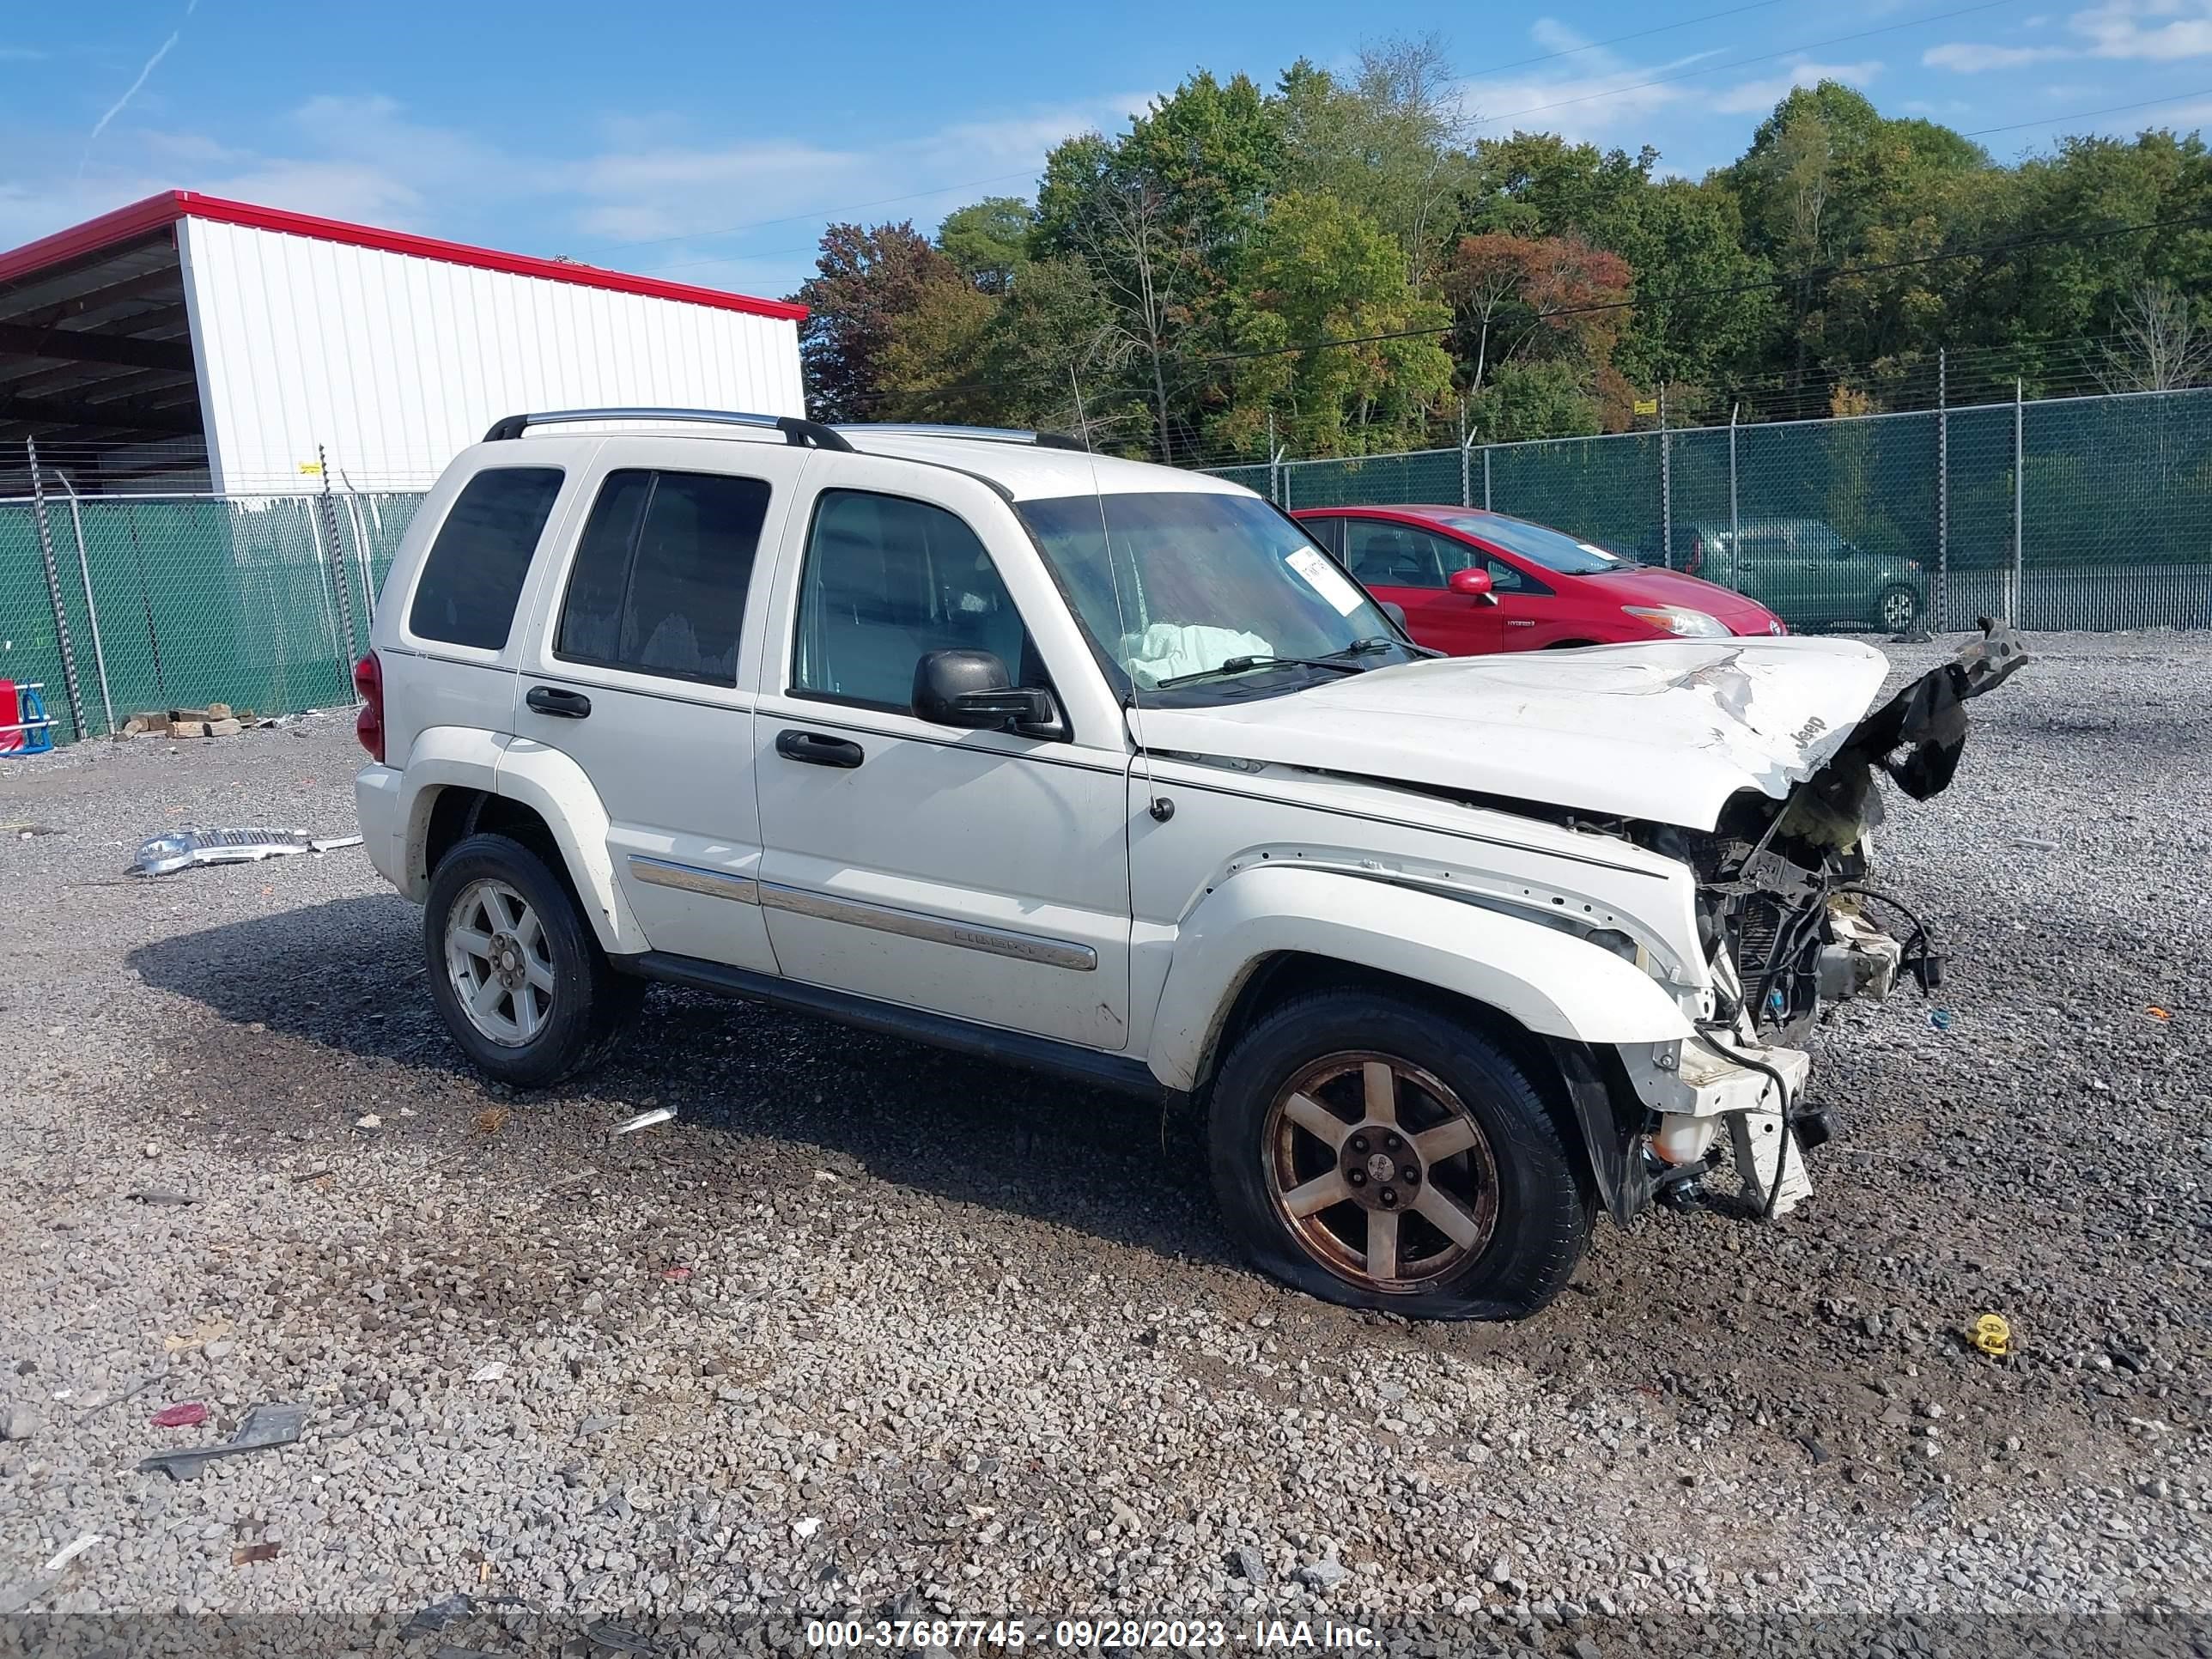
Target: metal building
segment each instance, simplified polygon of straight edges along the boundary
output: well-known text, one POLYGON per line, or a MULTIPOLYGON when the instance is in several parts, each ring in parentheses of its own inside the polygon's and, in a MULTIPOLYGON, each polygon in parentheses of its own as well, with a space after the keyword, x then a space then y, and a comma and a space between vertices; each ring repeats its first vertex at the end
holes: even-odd
POLYGON ((650 404, 804 414, 796 328, 804 307, 556 260, 517 255, 178 191, 165 192, 0 255, 0 495, 22 493, 27 437, 86 494, 147 489, 254 492, 317 488, 320 459, 358 490, 420 488, 499 416, 539 408, 650 404))

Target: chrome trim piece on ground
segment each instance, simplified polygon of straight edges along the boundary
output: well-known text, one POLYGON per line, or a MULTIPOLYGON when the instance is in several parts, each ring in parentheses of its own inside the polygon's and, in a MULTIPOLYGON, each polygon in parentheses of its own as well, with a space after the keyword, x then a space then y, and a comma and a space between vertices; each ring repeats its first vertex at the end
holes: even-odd
POLYGON ((764 907, 814 918, 854 925, 915 939, 1076 971, 1095 971, 1097 954, 1091 947, 968 923, 957 922, 872 903, 762 882, 758 902, 764 907))
POLYGON ((638 854, 629 854, 629 864, 632 876, 644 883, 748 904, 759 904, 758 884, 754 878, 709 871, 638 854))
POLYGON ((861 927, 927 941, 1075 971, 1096 971, 1097 953, 1089 946, 919 914, 867 902, 838 897, 633 854, 628 856, 630 872, 636 879, 649 884, 814 918, 861 927))

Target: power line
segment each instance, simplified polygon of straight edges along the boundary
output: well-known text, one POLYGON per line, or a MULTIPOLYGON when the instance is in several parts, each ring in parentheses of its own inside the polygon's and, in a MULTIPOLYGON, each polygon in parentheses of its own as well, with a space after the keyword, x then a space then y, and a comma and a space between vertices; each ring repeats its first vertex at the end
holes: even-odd
POLYGON ((1978 0, 1977 3, 1880 27, 1825 39, 1770 52, 1717 64, 1637 82, 1607 87, 1599 91, 1530 106, 1499 115, 1477 118, 1474 125, 1492 125, 1528 115, 1730 70, 1794 56, 1800 53, 2013 4, 2015 0, 1978 0))
POLYGON ((2196 98, 2212 97, 2212 88, 2139 102, 1976 130, 1961 133, 1961 137, 1972 137, 2093 118, 2103 115, 2161 106, 2196 98))

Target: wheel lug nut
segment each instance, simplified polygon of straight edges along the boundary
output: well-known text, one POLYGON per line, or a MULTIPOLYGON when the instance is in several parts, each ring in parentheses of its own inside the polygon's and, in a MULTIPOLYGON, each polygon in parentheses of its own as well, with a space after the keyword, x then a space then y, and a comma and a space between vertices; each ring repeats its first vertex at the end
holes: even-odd
POLYGON ((1418 1184, 1420 1178, 1420 1173, 1417 1167, 1407 1165, 1401 1170, 1401 1174, 1402 1180, 1409 1186, 1418 1184))
POLYGON ((1353 1152, 1364 1154, 1370 1148, 1366 1137, 1363 1135, 1354 1135, 1352 1139, 1351 1146, 1353 1152))
POLYGON ((1352 1186, 1364 1186, 1368 1177, 1363 1170, 1354 1170, 1348 1173, 1348 1180, 1352 1186))
POLYGON ((1393 1188, 1384 1187, 1380 1194, 1382 1203, 1387 1207, 1395 1206, 1398 1200, 1398 1195, 1393 1188))

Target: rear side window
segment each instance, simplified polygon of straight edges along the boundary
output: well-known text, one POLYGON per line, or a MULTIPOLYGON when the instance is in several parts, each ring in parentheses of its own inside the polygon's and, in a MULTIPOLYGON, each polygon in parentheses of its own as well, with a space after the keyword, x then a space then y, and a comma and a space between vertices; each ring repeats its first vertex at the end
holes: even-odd
POLYGON ((428 551, 410 609, 408 627, 416 637, 494 651, 504 648, 534 551, 563 479, 558 467, 491 468, 478 473, 464 486, 428 551))
POLYGON ((1365 586, 1441 589, 1445 584, 1445 571, 1477 558, 1471 550, 1452 550, 1468 553, 1466 559, 1451 562, 1443 555, 1447 543, 1419 529, 1391 521, 1355 519, 1346 521, 1345 561, 1351 572, 1365 586))
POLYGON ((764 480, 725 475, 623 469, 608 475, 580 540, 563 603, 554 651, 562 659, 706 684, 734 687, 740 629, 753 562, 771 491, 764 480))

